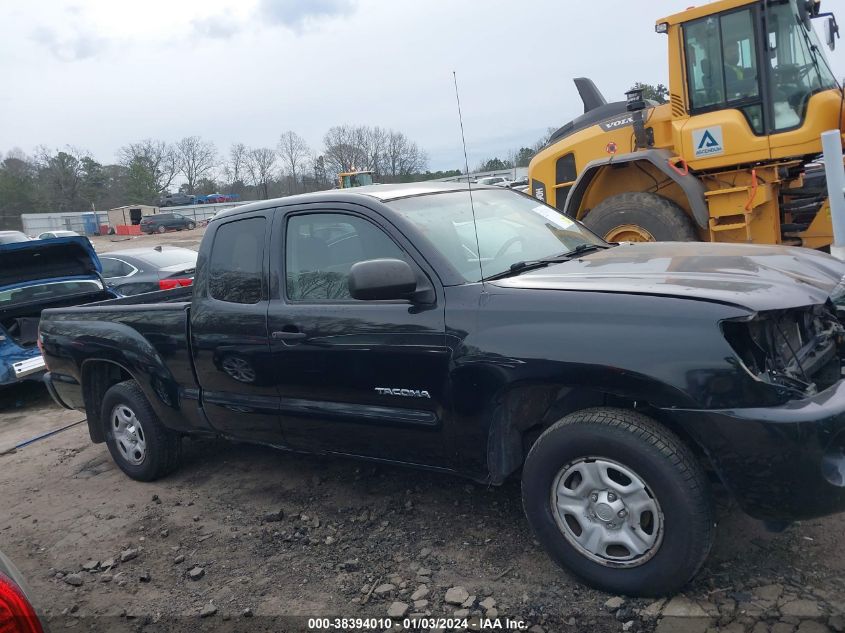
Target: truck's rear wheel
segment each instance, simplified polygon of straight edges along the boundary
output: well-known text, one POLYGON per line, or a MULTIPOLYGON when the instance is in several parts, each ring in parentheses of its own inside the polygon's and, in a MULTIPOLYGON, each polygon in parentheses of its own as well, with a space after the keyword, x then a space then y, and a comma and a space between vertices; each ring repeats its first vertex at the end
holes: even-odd
POLYGON ((178 467, 181 457, 181 437, 165 428, 161 423, 136 381, 128 380, 112 386, 103 397, 102 411, 107 445, 113 459, 120 469, 130 477, 140 481, 152 481, 167 475, 178 467))
POLYGON ((690 219, 683 209, 672 201, 659 195, 646 192, 630 192, 612 196, 602 201, 585 216, 584 222, 589 228, 609 242, 682 241, 697 241, 698 237, 690 219))
POLYGON ((522 489, 525 512, 537 539, 557 562, 596 587, 612 593, 646 596, 659 596, 677 591, 695 575, 709 552, 714 534, 705 474, 689 448, 677 436, 640 413, 624 409, 596 408, 569 414, 545 431, 531 448, 523 470, 522 489))

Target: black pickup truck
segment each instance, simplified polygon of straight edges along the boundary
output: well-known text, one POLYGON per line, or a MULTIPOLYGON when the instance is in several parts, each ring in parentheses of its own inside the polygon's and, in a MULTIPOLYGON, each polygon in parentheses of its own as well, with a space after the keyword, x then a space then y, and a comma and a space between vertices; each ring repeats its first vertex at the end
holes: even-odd
POLYGON ((239 207, 215 216, 202 241, 194 287, 43 311, 39 340, 49 369, 46 383, 59 404, 86 411, 92 441, 105 442, 118 466, 135 480, 154 480, 178 467, 183 436, 212 435, 304 452, 340 454, 434 469, 496 485, 521 472, 525 513, 539 541, 554 559, 597 587, 626 594, 655 595, 675 591, 693 576, 706 558, 715 533, 709 488, 723 485, 748 514, 774 523, 845 511, 845 383, 842 379, 844 330, 836 311, 845 293, 845 265, 823 253, 798 248, 694 243, 607 244, 579 224, 530 197, 504 188, 439 184, 385 185, 296 196, 239 207))

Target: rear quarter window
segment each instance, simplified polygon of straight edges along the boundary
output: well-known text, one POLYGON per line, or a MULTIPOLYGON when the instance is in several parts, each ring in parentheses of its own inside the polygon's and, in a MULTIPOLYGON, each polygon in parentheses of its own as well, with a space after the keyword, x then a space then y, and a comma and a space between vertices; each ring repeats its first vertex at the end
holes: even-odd
POLYGON ((217 229, 212 246, 209 267, 209 293, 211 297, 222 301, 245 304, 258 303, 262 298, 262 273, 264 253, 264 242, 267 229, 265 217, 257 217, 234 221, 222 225, 217 229))

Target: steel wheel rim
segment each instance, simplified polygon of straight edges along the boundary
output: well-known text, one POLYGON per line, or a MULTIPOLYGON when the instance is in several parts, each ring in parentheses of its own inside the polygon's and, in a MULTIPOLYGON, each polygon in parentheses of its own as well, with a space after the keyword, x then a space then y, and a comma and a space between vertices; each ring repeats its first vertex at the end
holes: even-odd
POLYGON ((146 457, 146 436, 143 427, 132 409, 122 403, 113 408, 110 419, 114 441, 118 451, 125 461, 133 465, 140 465, 146 457))
POLYGON ((567 540, 580 554, 605 567, 628 568, 644 564, 656 554, 662 543, 664 531, 664 518, 658 500, 644 480, 631 469, 607 458, 597 457, 584 457, 564 465, 553 481, 550 500, 552 514, 559 529, 567 540))
POLYGON ((652 242, 656 241, 651 232, 641 226, 632 224, 626 224, 614 227, 605 234, 604 239, 609 242, 652 242))

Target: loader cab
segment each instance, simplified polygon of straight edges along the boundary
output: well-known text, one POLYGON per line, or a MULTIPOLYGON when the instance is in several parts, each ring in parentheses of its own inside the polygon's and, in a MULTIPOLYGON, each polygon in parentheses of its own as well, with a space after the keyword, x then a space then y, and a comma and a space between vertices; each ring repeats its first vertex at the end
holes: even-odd
MULTIPOLYGON (((670 91, 679 102, 682 94, 686 108, 672 111, 676 119, 691 118, 681 126, 676 124, 677 141, 694 166, 705 168, 774 158, 768 137, 802 128, 807 120, 812 97, 826 91, 836 91, 827 98, 827 106, 813 112, 813 118, 822 113, 828 127, 838 127, 838 119, 832 116, 832 103, 839 100, 838 86, 810 20, 814 11, 802 0, 723 0, 712 4, 689 10, 658 23, 657 31, 669 33, 670 91)), ((816 125, 812 125, 803 139, 790 138, 789 143, 817 141, 816 125)), ((827 29, 836 21, 830 16, 827 29)))

